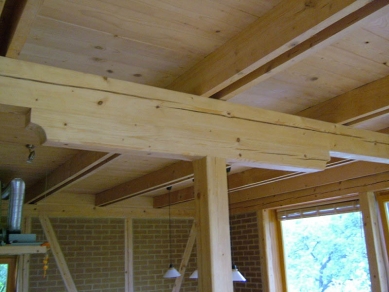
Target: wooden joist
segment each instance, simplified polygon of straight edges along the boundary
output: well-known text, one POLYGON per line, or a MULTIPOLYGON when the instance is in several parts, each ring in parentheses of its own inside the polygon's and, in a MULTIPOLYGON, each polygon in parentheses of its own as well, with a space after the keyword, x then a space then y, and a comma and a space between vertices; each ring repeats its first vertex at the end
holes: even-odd
POLYGON ((230 205, 230 212, 234 214, 241 213, 251 212, 263 209, 270 209, 279 208, 287 206, 296 206, 312 202, 323 202, 335 199, 346 199, 354 196, 360 192, 379 191, 389 188, 389 172, 383 172, 385 173, 376 174, 334 183, 302 190, 295 191, 281 194, 233 204, 230 205))
POLYGON ((320 120, 324 120, 333 123, 341 123, 347 125, 353 125, 360 123, 378 115, 386 113, 389 109, 389 98, 388 94, 389 90, 389 76, 388 76, 375 81, 324 102, 309 108, 299 113, 299 116, 314 118, 320 120))
MULTIPOLYGON (((242 188, 241 190, 229 189, 230 197, 229 203, 233 205, 245 201, 247 205, 252 199, 256 202, 267 197, 275 197, 281 194, 299 191, 342 182, 342 181, 349 180, 381 173, 389 171, 389 165, 362 162, 350 162, 340 166, 327 169, 321 172, 303 175, 298 173, 294 176, 287 176, 282 179, 282 183, 278 180, 264 182, 254 187, 242 188)), ((193 200, 194 198, 194 191, 192 187, 171 193, 171 198, 170 202, 172 205, 193 200)), ((157 208, 168 206, 166 195, 161 195, 154 198, 153 206, 157 208)), ((240 176, 239 172, 228 177, 228 179, 240 176)), ((252 181, 257 180, 254 177, 252 181)), ((246 183, 249 182, 247 178, 246 183)))
POLYGON ((31 121, 44 128, 47 138, 45 145, 99 151, 126 153, 139 151, 157 155, 197 157, 212 155, 250 166, 297 171, 314 171, 323 169, 330 156, 386 163, 389 162, 389 139, 387 135, 345 127, 255 108, 213 100, 128 82, 108 79, 96 76, 9 59, 0 58, 0 103, 32 108, 31 121))
POLYGON ((174 184, 187 180, 191 180, 193 177, 193 167, 191 162, 182 161, 168 166, 164 168, 127 182, 100 193, 96 194, 96 200, 95 202, 96 206, 103 206, 128 198, 141 195, 154 190, 168 187, 174 184))
POLYGON ((245 30, 231 39, 173 82, 168 88, 174 90, 205 96, 210 96, 237 80, 279 56, 339 20, 366 5, 369 1, 356 0, 338 1, 330 0, 308 1, 303 0, 293 1, 284 0, 279 4, 252 24, 245 30))
POLYGON ((92 174, 108 163, 120 156, 117 154, 112 153, 96 152, 82 151, 57 168, 30 188, 26 189, 25 203, 35 203, 72 184, 92 174))
POLYGON ((243 77, 237 80, 211 96, 213 98, 227 100, 245 91, 259 83, 264 81, 280 72, 285 70, 295 64, 343 37, 349 31, 359 24, 367 21, 377 19, 383 12, 383 10, 389 11, 388 1, 373 1, 362 8, 348 15, 317 33, 308 39, 291 48, 287 51, 271 60, 243 77))
POLYGON ((6 41, 8 41, 8 46, 6 56, 10 58, 18 58, 21 51, 26 42, 30 32, 33 23, 40 9, 43 4, 44 0, 24 0, 20 2, 18 14, 14 18, 15 23, 12 24, 13 29, 10 35, 10 39, 6 41))

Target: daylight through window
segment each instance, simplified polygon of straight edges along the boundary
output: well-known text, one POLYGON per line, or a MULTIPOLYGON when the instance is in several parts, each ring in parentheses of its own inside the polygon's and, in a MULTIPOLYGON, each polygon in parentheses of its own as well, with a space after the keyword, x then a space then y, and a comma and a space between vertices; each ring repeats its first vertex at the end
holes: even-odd
POLYGON ((371 291, 369 269, 361 215, 357 210, 359 206, 355 201, 348 204, 344 204, 337 207, 333 205, 292 211, 287 213, 279 212, 278 217, 281 221, 286 273, 288 292, 311 292, 318 291, 322 292, 355 291, 371 291), (340 214, 336 214, 338 209, 340 214))

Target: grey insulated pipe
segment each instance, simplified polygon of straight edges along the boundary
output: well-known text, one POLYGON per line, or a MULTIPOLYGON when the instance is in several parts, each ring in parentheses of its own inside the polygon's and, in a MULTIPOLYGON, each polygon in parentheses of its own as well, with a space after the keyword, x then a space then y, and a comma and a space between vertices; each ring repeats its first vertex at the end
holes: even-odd
POLYGON ((1 199, 5 199, 9 198, 9 203, 7 224, 7 228, 8 232, 13 233, 20 233, 21 229, 22 217, 22 212, 24 200, 25 190, 25 184, 23 180, 19 178, 14 178, 9 184, 1 195, 1 199))

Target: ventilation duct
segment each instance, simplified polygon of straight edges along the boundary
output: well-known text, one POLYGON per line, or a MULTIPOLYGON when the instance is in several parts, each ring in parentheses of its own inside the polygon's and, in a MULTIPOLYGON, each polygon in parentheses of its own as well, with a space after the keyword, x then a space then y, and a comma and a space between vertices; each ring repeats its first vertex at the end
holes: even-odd
POLYGON ((22 216, 23 207, 25 192, 25 184, 23 180, 19 178, 14 178, 8 185, 4 190, 1 195, 1 200, 9 200, 8 214, 7 219, 7 228, 2 230, 0 235, 0 239, 1 245, 4 245, 5 243, 13 245, 34 245, 41 244, 36 242, 36 234, 21 234, 22 216))
POLYGON ((24 200, 25 188, 25 184, 23 180, 19 178, 14 178, 9 184, 4 191, 1 197, 4 200, 9 199, 8 215, 7 222, 7 229, 8 233, 15 234, 20 233, 21 229, 22 216, 22 212, 24 200))

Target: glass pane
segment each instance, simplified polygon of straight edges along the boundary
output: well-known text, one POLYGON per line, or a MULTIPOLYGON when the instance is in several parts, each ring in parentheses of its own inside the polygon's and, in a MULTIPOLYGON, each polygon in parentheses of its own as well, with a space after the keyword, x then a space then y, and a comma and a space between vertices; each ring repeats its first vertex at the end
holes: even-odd
POLYGON ((0 292, 5 292, 7 289, 7 284, 8 268, 8 264, 0 264, 0 292))
POLYGON ((371 291, 369 271, 364 235, 362 228, 361 216, 360 212, 352 212, 343 214, 283 221, 281 222, 284 245, 286 270, 288 291, 293 292, 312 292, 316 291, 325 292, 344 292, 371 291))

